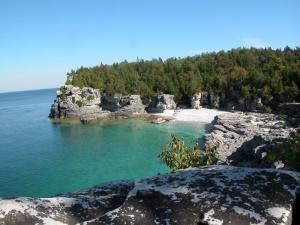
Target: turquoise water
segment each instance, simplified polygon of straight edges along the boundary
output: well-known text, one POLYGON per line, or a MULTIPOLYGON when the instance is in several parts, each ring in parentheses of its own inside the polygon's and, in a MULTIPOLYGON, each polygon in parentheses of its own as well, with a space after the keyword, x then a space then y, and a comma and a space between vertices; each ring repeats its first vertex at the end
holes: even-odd
POLYGON ((205 133, 205 126, 201 123, 172 122, 159 125, 153 124, 146 120, 140 119, 110 120, 93 124, 70 123, 66 124, 57 123, 47 117, 50 111, 50 107, 55 97, 55 89, 5 93, 0 93, 0 197, 24 196, 35 197, 44 197, 63 192, 76 191, 100 183, 118 179, 140 178, 168 172, 169 170, 156 156, 161 151, 160 147, 165 146, 170 139, 170 134, 174 133, 178 136, 183 137, 188 145, 195 138, 202 137, 205 133))

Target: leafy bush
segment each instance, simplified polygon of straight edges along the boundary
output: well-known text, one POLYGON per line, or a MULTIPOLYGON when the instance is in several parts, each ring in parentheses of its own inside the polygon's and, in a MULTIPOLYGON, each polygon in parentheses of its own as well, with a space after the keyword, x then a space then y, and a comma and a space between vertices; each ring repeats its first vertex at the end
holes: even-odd
POLYGON ((220 143, 213 144, 204 148, 203 150, 198 149, 198 144, 196 143, 194 147, 190 149, 185 146, 183 138, 179 138, 172 134, 171 133, 172 142, 169 142, 165 148, 162 148, 162 153, 157 156, 161 158, 170 169, 170 173, 174 172, 175 170, 195 167, 200 166, 206 166, 210 165, 214 163, 216 159, 216 151, 220 143))
POLYGON ((76 104, 80 107, 82 107, 84 105, 83 102, 79 101, 76 101, 76 104))
POLYGON ((251 97, 250 89, 250 85, 246 85, 248 86, 242 86, 242 94, 245 99, 249 100, 251 97))
POLYGON ((75 97, 72 97, 72 102, 74 105, 75 101, 75 97))
POLYGON ((86 97, 86 93, 83 91, 82 90, 81 97, 84 98, 86 97))
POLYGON ((271 113, 272 112, 272 108, 268 106, 265 106, 264 109, 266 113, 271 113))
POLYGON ((262 90, 261 95, 261 97, 267 100, 271 100, 273 98, 272 93, 272 91, 270 87, 266 85, 265 85, 262 90))
POLYGON ((63 95, 64 93, 65 95, 66 91, 64 88, 60 88, 60 92, 61 91, 63 95))
POLYGON ((66 94, 62 94, 60 97, 62 101, 66 100, 67 97, 66 94))
POLYGON ((289 166, 298 171, 300 171, 300 128, 296 129, 298 130, 292 131, 290 132, 289 137, 286 142, 283 143, 276 146, 274 150, 269 154, 268 158, 273 161, 277 161, 279 160, 284 161, 282 162, 288 166, 289 166))
POLYGON ((94 98, 94 96, 93 95, 89 95, 87 98, 87 100, 93 100, 94 98))
POLYGON ((64 83, 67 85, 71 85, 72 84, 70 80, 69 79, 64 83))

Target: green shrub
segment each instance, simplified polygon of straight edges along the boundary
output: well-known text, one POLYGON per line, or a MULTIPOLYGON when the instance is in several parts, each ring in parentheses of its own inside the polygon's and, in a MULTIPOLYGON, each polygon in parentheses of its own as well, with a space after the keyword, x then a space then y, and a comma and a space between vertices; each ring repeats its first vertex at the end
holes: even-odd
POLYGON ((285 117, 285 115, 283 114, 279 114, 279 117, 282 119, 286 118, 285 117))
POLYGON ((266 85, 265 85, 262 90, 261 95, 261 97, 267 100, 271 100, 273 98, 272 93, 272 91, 270 87, 266 85))
POLYGON ((80 107, 82 107, 84 105, 83 102, 79 101, 76 101, 76 104, 80 107))
POLYGON ((60 97, 62 101, 65 101, 67 96, 65 95, 67 94, 62 94, 60 97))
POLYGON ((271 113, 272 112, 272 108, 268 106, 265 106, 264 109, 266 113, 271 113))
POLYGON ((249 100, 251 97, 250 89, 250 85, 246 85, 248 86, 242 86, 242 95, 245 99, 249 100))
POLYGON ((170 173, 174 172, 175 170, 195 167, 200 166, 206 166, 210 165, 214 163, 216 159, 216 151, 219 145, 219 142, 206 147, 202 150, 198 149, 198 144, 196 143, 194 147, 190 149, 185 146, 183 138, 179 138, 172 134, 171 133, 172 142, 169 142, 165 148, 162 148, 162 153, 157 156, 163 160, 166 165, 170 168, 170 173))
POLYGON ((281 160, 286 165, 291 167, 297 171, 300 171, 300 128, 296 129, 298 130, 292 131, 290 132, 289 137, 286 142, 283 143, 276 146, 275 147, 273 151, 269 153, 268 159, 275 161, 281 160))
POLYGON ((86 93, 83 91, 82 90, 81 97, 84 98, 86 97, 86 93))
POLYGON ((61 91, 63 95, 64 93, 65 95, 66 91, 64 88, 60 88, 60 92, 61 91))
POLYGON ((94 96, 93 95, 89 95, 87 98, 87 100, 93 100, 94 98, 94 96))
POLYGON ((75 97, 72 97, 72 102, 74 105, 75 101, 75 97))

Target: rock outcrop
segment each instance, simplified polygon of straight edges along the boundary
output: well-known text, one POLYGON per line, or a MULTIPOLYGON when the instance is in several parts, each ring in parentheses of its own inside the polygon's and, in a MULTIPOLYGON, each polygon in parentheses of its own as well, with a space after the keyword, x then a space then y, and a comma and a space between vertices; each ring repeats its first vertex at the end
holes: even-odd
POLYGON ((147 108, 147 111, 151 113, 161 113, 165 110, 168 109, 172 109, 176 108, 176 104, 173 99, 174 97, 174 95, 164 94, 163 95, 159 95, 154 97, 152 101, 150 102, 147 108))
POLYGON ((214 108, 214 109, 222 107, 220 105, 220 97, 216 94, 213 92, 200 92, 202 93, 190 94, 188 96, 188 102, 190 102, 190 108, 194 109, 198 109, 203 107, 214 108))
POLYGON ((56 93, 57 94, 57 98, 53 104, 52 104, 49 117, 54 118, 68 118, 66 119, 80 118, 85 115, 95 114, 103 112, 100 106, 101 103, 100 92, 98 89, 88 88, 81 88, 70 85, 65 85, 58 89, 56 93))
POLYGON ((262 111, 263 109, 262 99, 260 96, 260 90, 258 90, 253 96, 251 99, 247 99, 244 97, 242 95, 239 91, 235 91, 231 92, 230 96, 227 97, 229 100, 226 99, 225 108, 228 110, 235 110, 242 111, 255 112, 262 111))
POLYGON ((272 114, 246 113, 239 112, 237 113, 227 113, 219 115, 215 118, 213 132, 206 136, 207 143, 211 142, 220 141, 220 145, 218 149, 218 164, 222 164, 247 167, 257 167, 261 168, 270 167, 283 166, 282 164, 278 165, 273 165, 272 162, 267 160, 268 153, 272 150, 275 145, 285 140, 288 136, 292 128, 288 122, 278 115, 272 114))
POLYGON ((287 117, 286 119, 292 124, 296 126, 299 126, 300 122, 300 103, 283 103, 279 105, 276 111, 276 113, 280 115, 280 114, 288 116, 287 117))
POLYGON ((75 224, 79 223, 90 224, 192 224, 240 224, 263 224, 267 225, 276 224, 291 224, 293 202, 297 193, 300 189, 300 174, 295 172, 271 169, 260 169, 240 168, 220 165, 214 166, 180 170, 168 175, 160 175, 144 179, 117 181, 98 185, 91 188, 73 193, 62 194, 49 198, 22 198, 0 199, 0 224, 75 224))
POLYGON ((121 94, 109 95, 108 94, 101 96, 99 89, 87 88, 83 88, 75 87, 71 85, 63 85, 57 92, 57 98, 52 105, 49 117, 54 118, 65 118, 69 119, 80 118, 81 121, 85 123, 92 122, 105 119, 122 117, 133 117, 139 115, 146 115, 145 106, 142 102, 139 95, 122 96, 121 94))
POLYGON ((213 92, 204 92, 193 94, 189 94, 188 97, 188 101, 192 109, 198 109, 202 107, 213 108, 215 109, 220 108, 224 108, 227 110, 250 111, 249 112, 261 111, 263 108, 262 100, 260 96, 260 94, 261 90, 257 90, 253 95, 251 99, 247 99, 242 96, 241 92, 237 91, 234 91, 227 95, 224 94, 226 93, 217 94, 213 92))
POLYGON ((102 100, 101 105, 103 109, 103 110, 107 110, 113 112, 115 112, 120 111, 125 112, 130 115, 135 114, 144 114, 146 113, 145 109, 145 105, 143 104, 141 100, 140 95, 134 95, 124 96, 120 94, 109 95, 107 94, 102 96, 102 100))

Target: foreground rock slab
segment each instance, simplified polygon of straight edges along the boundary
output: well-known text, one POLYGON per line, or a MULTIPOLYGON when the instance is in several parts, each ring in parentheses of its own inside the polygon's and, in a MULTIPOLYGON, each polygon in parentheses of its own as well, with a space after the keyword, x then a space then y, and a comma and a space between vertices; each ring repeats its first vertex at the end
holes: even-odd
POLYGON ((242 168, 218 165, 177 171, 172 174, 160 175, 144 179, 111 182, 95 186, 89 189, 77 192, 58 195, 51 198, 24 198, 0 199, 0 224, 74 224, 78 223, 89 224, 225 224, 266 224, 291 224, 292 205, 295 198, 295 193, 300 191, 300 173, 282 170, 242 168))

